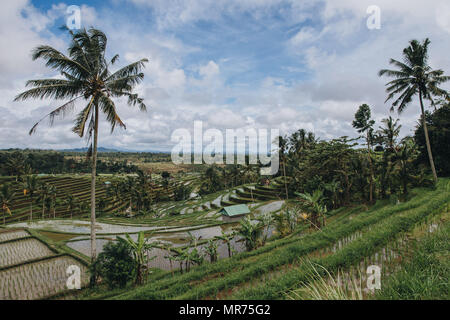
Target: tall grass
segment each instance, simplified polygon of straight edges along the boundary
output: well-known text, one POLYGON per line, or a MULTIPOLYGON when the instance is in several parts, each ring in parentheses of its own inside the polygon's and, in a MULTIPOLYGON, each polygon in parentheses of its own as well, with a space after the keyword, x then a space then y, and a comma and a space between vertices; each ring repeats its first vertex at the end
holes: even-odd
MULTIPOLYGON (((392 239, 402 233, 412 229, 414 225, 424 220, 429 216, 440 212, 445 208, 449 198, 447 193, 438 190, 433 197, 429 198, 429 202, 422 206, 406 211, 401 214, 393 216, 383 221, 376 227, 366 233, 364 237, 356 240, 334 254, 323 258, 313 260, 314 262, 324 266, 328 270, 333 271, 342 268, 347 268, 360 262, 361 259, 369 256, 385 245, 392 239)), ((239 291, 231 297, 235 299, 276 299, 282 297, 284 293, 301 283, 307 281, 308 276, 303 265, 298 268, 293 268, 282 275, 265 283, 249 289, 239 291)))
POLYGON ((376 296, 377 299, 394 300, 394 299, 409 300, 417 299, 424 300, 431 299, 435 300, 437 299, 450 300, 450 282, 449 278, 450 272, 450 223, 447 221, 443 226, 426 236, 423 240, 416 243, 412 251, 411 258, 401 264, 401 270, 388 278, 376 296))
POLYGON ((341 270, 338 270, 334 276, 322 266, 309 262, 310 269, 307 282, 301 283, 301 287, 298 289, 290 291, 286 294, 286 299, 297 300, 363 300, 363 292, 361 278, 352 277, 347 282, 341 270))

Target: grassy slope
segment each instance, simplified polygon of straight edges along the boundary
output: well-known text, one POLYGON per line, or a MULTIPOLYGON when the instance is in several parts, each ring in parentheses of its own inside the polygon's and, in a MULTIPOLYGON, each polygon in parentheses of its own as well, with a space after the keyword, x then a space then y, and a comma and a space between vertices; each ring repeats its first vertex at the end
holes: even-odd
POLYGON ((282 239, 276 240, 267 245, 252 252, 239 254, 229 259, 222 260, 214 264, 208 264, 198 267, 186 274, 177 274, 173 276, 168 273, 162 274, 158 277, 151 279, 149 284, 117 296, 118 299, 189 299, 214 298, 223 291, 234 289, 231 297, 241 299, 271 299, 280 298, 283 292, 290 289, 292 285, 303 280, 304 276, 299 258, 332 245, 337 241, 359 230, 364 230, 364 236, 341 249, 335 254, 315 259, 320 263, 327 266, 331 270, 356 263, 362 258, 368 255, 394 237, 399 233, 406 231, 417 223, 438 212, 448 203, 448 192, 444 190, 448 180, 440 181, 438 190, 416 189, 414 198, 406 203, 398 205, 390 205, 372 208, 368 211, 362 212, 350 220, 344 211, 336 215, 335 221, 330 223, 322 232, 316 232, 300 236, 296 235, 282 239), (258 285, 258 281, 266 274, 281 268, 282 272, 276 273, 273 278, 263 284, 258 285), (250 288, 241 289, 242 284, 252 284, 250 288), (376 228, 369 229, 373 224, 376 228))
POLYGON ((414 245, 411 258, 401 264, 401 270, 388 278, 387 282, 383 284, 381 291, 376 296, 377 299, 391 300, 407 300, 418 299, 422 300, 431 299, 442 299, 446 300, 450 299, 450 283, 449 279, 450 271, 450 224, 447 220, 437 231, 428 235, 422 240, 414 245))

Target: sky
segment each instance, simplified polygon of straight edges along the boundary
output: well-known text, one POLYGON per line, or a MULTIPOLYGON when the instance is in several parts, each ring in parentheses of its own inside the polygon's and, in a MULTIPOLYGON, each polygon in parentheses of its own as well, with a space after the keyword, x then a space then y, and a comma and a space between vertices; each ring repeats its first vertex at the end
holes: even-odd
POLYGON ((301 128, 308 129, 324 140, 344 136, 356 137, 357 133, 351 124, 358 106, 364 103, 370 104, 377 128, 382 120, 390 115, 400 118, 403 136, 413 133, 419 114, 418 101, 414 101, 403 114, 389 113, 390 103, 386 102, 385 84, 388 79, 378 77, 377 71, 388 66, 389 58, 401 59, 401 52, 411 39, 431 38, 429 65, 450 74, 450 2, 446 0, 395 0, 301 0, 128 0, 76 1, 19 0, 3 2, 0 18, 0 148, 28 148, 59 149, 85 147, 87 142, 70 131, 76 112, 56 121, 52 128, 44 122, 32 137, 27 134, 33 123, 65 101, 32 100, 14 103, 14 97, 25 89, 25 82, 30 79, 59 78, 59 74, 45 67, 43 61, 31 61, 31 49, 44 43, 65 52, 69 42, 68 34, 59 28, 66 23, 68 6, 77 4, 81 9, 81 23, 84 28, 95 27, 105 32, 108 38, 108 56, 119 54, 120 58, 116 66, 120 67, 142 58, 148 58, 144 82, 135 89, 145 100, 148 111, 143 113, 120 100, 116 101, 119 114, 127 126, 126 130, 116 129, 112 135, 105 120, 100 123, 99 146, 111 148, 144 151, 169 151, 174 144, 170 138, 176 129, 184 128, 193 131, 194 121, 202 121, 204 129, 211 128, 221 130, 243 128, 279 129, 281 134, 288 134, 301 128), (381 15, 380 29, 369 29, 367 8, 372 5, 379 6, 381 15))

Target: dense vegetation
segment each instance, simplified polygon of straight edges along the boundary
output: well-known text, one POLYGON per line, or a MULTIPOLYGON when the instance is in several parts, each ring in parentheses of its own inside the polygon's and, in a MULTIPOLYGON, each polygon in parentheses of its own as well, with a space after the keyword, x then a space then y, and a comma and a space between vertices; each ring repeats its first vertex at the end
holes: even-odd
MULTIPOLYGON (((18 150, 14 151, 4 151, 0 152, 0 175, 7 176, 15 176, 20 180, 23 176, 31 174, 48 174, 79 173, 90 173, 92 164, 91 161, 82 156, 80 160, 75 160, 73 157, 61 152, 41 151, 37 150, 35 151, 18 150)), ((132 173, 137 171, 138 167, 128 163, 126 159, 122 160, 117 159, 113 161, 101 160, 100 158, 97 162, 98 173, 132 173)), ((113 154, 109 156, 115 159, 113 154)))

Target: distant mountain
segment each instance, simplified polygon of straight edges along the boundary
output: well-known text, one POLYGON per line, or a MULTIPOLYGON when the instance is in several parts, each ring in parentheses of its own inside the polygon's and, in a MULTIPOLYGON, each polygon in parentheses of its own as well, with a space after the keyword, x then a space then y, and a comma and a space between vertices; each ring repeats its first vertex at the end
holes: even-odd
MULTIPOLYGON (((112 148, 98 147, 98 149, 97 149, 99 153, 110 153, 115 152, 115 153, 119 152, 126 153, 166 153, 168 152, 154 150, 146 151, 139 151, 124 149, 116 149, 112 148)), ((57 151, 64 152, 75 152, 86 153, 88 149, 89 148, 85 147, 83 148, 62 149, 55 150, 57 151)))
MULTIPOLYGON (((87 152, 89 148, 85 147, 83 148, 64 149, 61 149, 56 151, 67 152, 87 152)), ((132 151, 128 151, 113 149, 101 147, 98 147, 97 150, 99 152, 134 152, 132 151)))

